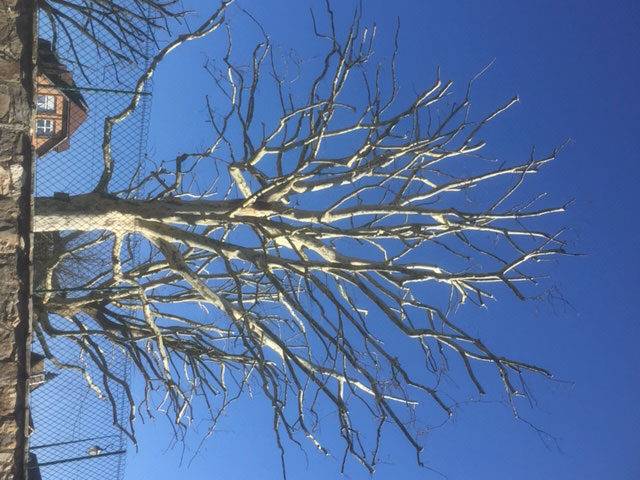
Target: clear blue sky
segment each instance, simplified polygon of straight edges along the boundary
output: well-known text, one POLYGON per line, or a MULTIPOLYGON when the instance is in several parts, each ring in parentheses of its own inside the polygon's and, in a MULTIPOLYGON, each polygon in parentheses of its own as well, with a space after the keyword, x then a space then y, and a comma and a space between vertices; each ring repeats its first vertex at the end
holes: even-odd
MULTIPOLYGON (((396 18, 401 20, 399 71, 406 92, 430 83, 436 66, 441 66, 443 77, 458 81, 460 86, 491 60, 496 62, 475 91, 476 104, 489 107, 516 93, 522 101, 491 130, 491 143, 506 156, 525 156, 534 144, 544 151, 571 139, 558 161, 539 178, 537 186, 561 202, 574 197, 577 202, 561 222, 571 228, 572 248, 587 255, 580 258, 568 258, 547 267, 565 301, 518 302, 506 295, 486 313, 468 312, 477 316, 478 331, 498 349, 551 369, 562 382, 533 382, 537 406, 523 412, 527 418, 557 438, 560 449, 542 439, 522 422, 516 422, 507 407, 495 402, 469 404, 458 410, 454 420, 429 434, 424 457, 428 465, 451 479, 610 479, 631 480, 640 478, 640 330, 636 302, 640 289, 640 238, 637 219, 637 184, 640 172, 636 141, 640 131, 639 48, 640 3, 630 1, 598 2, 588 0, 486 1, 366 0, 365 17, 376 20, 379 30, 378 53, 388 54, 396 18)), ((127 479, 279 479, 279 459, 270 428, 267 406, 258 398, 237 403, 192 464, 179 466, 180 448, 168 449, 169 431, 162 421, 139 426, 140 452, 129 454, 127 479)), ((162 67, 155 80, 150 144, 151 154, 167 159, 171 153, 204 144, 203 96, 213 89, 199 70, 206 56, 216 56, 220 34, 177 51, 162 67)), ((305 0, 242 1, 243 5, 259 19, 283 53, 294 47, 304 59, 309 51, 309 5, 321 2, 305 0)), ((388 462, 380 465, 374 479, 438 479, 439 475, 416 466, 412 452, 392 433, 384 447, 388 462)), ((308 458, 293 445, 287 456, 289 479, 339 479, 339 462, 308 452, 308 458)), ((247 22, 230 16, 236 41, 242 43, 247 22)), ((353 462, 347 467, 346 478, 365 479, 369 475, 353 462)), ((206 13, 215 2, 200 0, 188 5, 206 13)), ((349 11, 350 1, 340 0, 341 11, 349 11)))

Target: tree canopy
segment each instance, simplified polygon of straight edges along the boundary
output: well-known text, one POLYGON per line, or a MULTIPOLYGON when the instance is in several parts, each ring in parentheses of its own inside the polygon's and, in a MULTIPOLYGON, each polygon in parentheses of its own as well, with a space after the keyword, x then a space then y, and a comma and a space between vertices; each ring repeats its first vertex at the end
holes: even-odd
MULTIPOLYGON (((373 472, 386 429, 397 428, 420 459, 422 447, 414 419, 419 404, 452 415, 452 401, 439 390, 446 375, 461 375, 482 395, 488 387, 484 366, 492 367, 508 396, 526 395, 524 374, 550 375, 545 368, 500 354, 456 321, 455 311, 464 303, 482 307, 497 295, 511 294, 524 299, 541 274, 540 262, 566 253, 560 231, 552 230, 544 218, 563 212, 566 206, 549 206, 543 195, 531 194, 529 180, 556 157, 557 150, 515 161, 486 158, 485 128, 519 100, 516 96, 483 115, 471 110, 474 78, 455 95, 453 83, 439 73, 408 101, 401 91, 396 64, 398 45, 386 63, 375 55, 376 28, 364 26, 358 9, 346 31, 339 30, 329 3, 322 15, 311 14, 315 38, 327 48, 311 78, 293 82, 281 68, 266 31, 248 59, 235 59, 231 31, 225 17, 233 2, 225 1, 197 28, 176 38, 153 55, 126 108, 105 120, 101 138, 103 169, 99 181, 83 194, 35 198, 35 231, 47 261, 38 264, 35 334, 47 357, 56 361, 46 339, 63 335, 103 372, 104 379, 85 378, 95 391, 112 401, 109 384, 126 389, 131 415, 114 420, 134 439, 134 419, 139 411, 152 413, 159 399, 180 436, 196 415, 208 415, 212 433, 219 417, 236 398, 257 388, 272 406, 276 442, 283 452, 285 437, 296 443, 304 436, 322 453, 330 453, 318 426, 323 423, 344 441, 344 457, 352 456, 373 472), (206 148, 167 159, 151 159, 154 166, 123 188, 113 188, 113 173, 121 159, 112 154, 114 126, 125 122, 138 105, 145 85, 167 55, 179 55, 180 45, 214 34, 227 46, 225 55, 205 65, 215 92, 204 99, 211 126, 206 148), (140 393, 111 371, 101 347, 103 340, 123 350, 145 383, 140 393), (98 267, 78 274, 84 256, 107 245, 112 255, 98 267), (266 115, 262 106, 269 95, 279 111, 266 115)), ((132 57, 139 35, 122 24, 119 32, 79 2, 77 9, 106 34, 127 37, 132 57)), ((56 11, 58 0, 49 0, 40 7, 65 30, 76 21, 56 11)), ((144 20, 152 31, 166 19, 171 2, 150 2, 158 18, 144 20)), ((81 362, 62 366, 85 371, 81 362)), ((93 9, 106 8, 101 1, 93 9)))

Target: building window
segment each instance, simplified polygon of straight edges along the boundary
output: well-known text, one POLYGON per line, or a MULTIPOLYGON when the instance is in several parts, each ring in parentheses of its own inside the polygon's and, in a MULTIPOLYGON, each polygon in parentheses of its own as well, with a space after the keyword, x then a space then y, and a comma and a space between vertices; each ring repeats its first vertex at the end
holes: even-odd
POLYGON ((38 119, 36 122, 36 136, 47 137, 51 136, 54 132, 54 121, 49 119, 38 119))
POLYGON ((48 112, 55 111, 55 97, 52 95, 37 95, 37 112, 48 112))

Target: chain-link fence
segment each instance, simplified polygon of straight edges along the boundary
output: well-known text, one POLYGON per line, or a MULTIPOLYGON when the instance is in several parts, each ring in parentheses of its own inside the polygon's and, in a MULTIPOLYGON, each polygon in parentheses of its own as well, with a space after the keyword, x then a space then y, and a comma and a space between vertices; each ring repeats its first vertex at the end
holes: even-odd
MULTIPOLYGON (((87 338, 92 343, 91 354, 82 348, 81 340, 52 332, 63 332, 76 317, 86 315, 80 310, 68 318, 52 313, 37 312, 37 307, 33 346, 30 409, 31 413, 30 457, 29 474, 31 479, 123 479, 128 438, 122 426, 130 417, 126 386, 130 380, 128 358, 122 350, 115 347, 103 335, 87 338), (100 364, 109 366, 107 374, 100 364)), ((67 18, 58 16, 59 26, 49 13, 41 10, 39 23, 37 94, 34 142, 37 158, 35 165, 35 196, 54 198, 89 193, 94 189, 103 170, 103 138, 105 118, 115 115, 129 104, 136 81, 143 71, 149 51, 149 39, 137 42, 147 50, 128 63, 108 52, 122 48, 114 38, 104 37, 102 47, 80 32, 80 27, 90 29, 72 11, 67 18)), ((34 303, 43 298, 72 299, 84 295, 87 289, 100 289, 94 279, 103 266, 111 261, 113 238, 106 232, 88 230, 86 234, 62 230, 36 232, 34 240, 34 303)), ((116 194, 134 184, 144 168, 150 95, 148 84, 136 109, 125 121, 114 126, 110 148, 116 166, 109 186, 110 193, 116 194)), ((81 318, 83 328, 91 328, 92 318, 81 318)), ((129 242, 130 255, 135 255, 136 243, 129 242)))
MULTIPOLYGON (((78 348, 62 338, 47 339, 47 344, 61 364, 55 365, 35 352, 32 356, 31 400, 30 479, 123 479, 127 441, 124 433, 113 425, 114 407, 120 419, 127 416, 124 391, 111 391, 116 403, 112 405, 103 391, 102 373, 90 359, 84 359, 78 348), (80 363, 85 368, 84 373, 61 366, 80 363), (94 388, 89 387, 88 381, 94 383, 94 388)), ((103 349, 113 373, 125 380, 129 380, 127 359, 121 352, 104 344, 103 349)))

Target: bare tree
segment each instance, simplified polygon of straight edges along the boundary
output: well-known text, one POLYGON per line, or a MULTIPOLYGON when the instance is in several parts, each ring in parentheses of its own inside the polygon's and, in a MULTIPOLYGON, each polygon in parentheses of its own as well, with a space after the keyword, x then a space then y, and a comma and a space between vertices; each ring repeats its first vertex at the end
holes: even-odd
POLYGON ((71 46, 74 63, 82 74, 86 76, 85 69, 87 63, 86 52, 79 52, 74 46, 78 37, 86 39, 94 46, 96 58, 106 57, 111 65, 116 68, 124 63, 132 63, 144 60, 148 57, 147 47, 149 43, 157 44, 158 32, 169 32, 171 21, 180 20, 186 13, 178 7, 180 0, 37 0, 38 9, 43 15, 42 19, 48 23, 52 34, 51 41, 54 52, 61 37, 71 46))
MULTIPOLYGON (((230 34, 226 55, 206 67, 226 105, 207 100, 212 137, 203 151, 180 154, 118 192, 110 187, 117 160, 112 154, 112 129, 135 110, 146 82, 168 53, 187 42, 224 29, 227 0, 198 28, 167 45, 152 60, 127 108, 104 121, 102 176, 90 194, 35 199, 35 232, 60 232, 60 241, 49 247, 51 261, 41 267, 41 294, 35 301, 37 320, 34 330, 48 358, 56 360, 47 339, 64 335, 102 370, 106 398, 111 384, 127 390, 131 416, 114 420, 132 436, 137 407, 150 413, 158 393, 179 434, 194 418, 195 402, 204 401, 213 429, 223 410, 248 389, 258 387, 271 404, 278 447, 285 436, 297 443, 300 433, 325 454, 330 452, 317 430, 324 412, 331 411, 336 433, 344 440, 344 458, 351 455, 373 471, 385 428, 397 428, 420 458, 421 445, 411 421, 418 404, 431 404, 446 416, 452 414, 452 405, 439 391, 440 381, 448 371, 461 371, 480 394, 485 392, 481 366, 492 366, 509 397, 524 394, 523 373, 550 375, 540 367, 501 355, 456 322, 453 311, 463 302, 481 304, 504 289, 523 299, 540 274, 538 262, 565 253, 563 241, 540 220, 566 208, 545 206, 541 194, 522 201, 523 185, 556 156, 557 151, 511 163, 492 161, 482 156, 484 128, 518 101, 517 96, 478 119, 471 109, 472 80, 457 103, 452 101, 452 82, 437 77, 408 103, 400 100, 394 53, 387 75, 372 55, 375 31, 362 26, 359 12, 344 35, 337 31, 329 4, 324 28, 313 18, 314 35, 328 48, 302 98, 281 73, 268 36, 255 47, 247 68, 234 62, 230 34), (80 286, 65 296, 58 287, 67 265, 97 245, 110 245, 111 261, 84 272, 80 286), (146 386, 141 399, 111 369, 96 339, 106 340, 127 353, 146 386), (280 110, 275 123, 260 117, 262 95, 274 91, 280 110), (132 244, 142 242, 142 254, 136 256, 132 244)), ((84 371, 81 364, 64 366, 84 371)))

